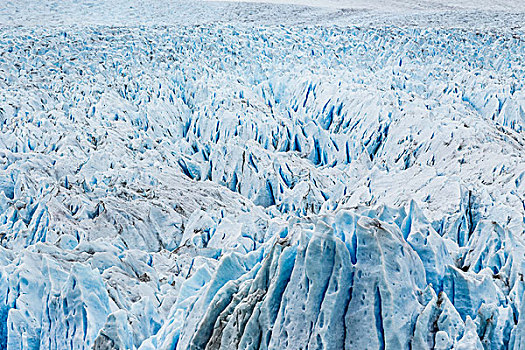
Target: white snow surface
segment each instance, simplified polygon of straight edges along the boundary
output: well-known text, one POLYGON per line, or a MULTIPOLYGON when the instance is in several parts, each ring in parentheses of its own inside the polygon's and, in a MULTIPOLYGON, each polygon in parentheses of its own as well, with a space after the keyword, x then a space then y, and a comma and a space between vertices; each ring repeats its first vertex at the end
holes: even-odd
POLYGON ((525 77, 524 4, 518 1, 300 2, 273 4, 224 2, 23 0, 3 2, 0 11, 0 349, 525 349, 525 133, 525 77))
POLYGON ((264 25, 273 25, 328 26, 332 25, 355 26, 413 26, 479 29, 484 27, 500 30, 522 28, 525 24, 523 18, 525 11, 525 2, 520 0, 324 0, 249 0, 245 1, 181 0, 3 0, 0 10, 0 26, 83 26, 88 25, 125 26, 144 26, 222 24, 259 26, 264 25))

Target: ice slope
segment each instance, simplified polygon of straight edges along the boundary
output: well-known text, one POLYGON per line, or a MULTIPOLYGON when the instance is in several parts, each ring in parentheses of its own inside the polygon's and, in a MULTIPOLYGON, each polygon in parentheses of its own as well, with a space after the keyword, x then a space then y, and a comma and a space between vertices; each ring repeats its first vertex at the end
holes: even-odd
POLYGON ((523 291, 525 208, 525 105, 524 34, 518 30, 307 26, 236 26, 215 24, 193 26, 5 26, 0 29, 0 319, 0 348, 17 349, 427 349, 524 348, 525 342, 523 291))

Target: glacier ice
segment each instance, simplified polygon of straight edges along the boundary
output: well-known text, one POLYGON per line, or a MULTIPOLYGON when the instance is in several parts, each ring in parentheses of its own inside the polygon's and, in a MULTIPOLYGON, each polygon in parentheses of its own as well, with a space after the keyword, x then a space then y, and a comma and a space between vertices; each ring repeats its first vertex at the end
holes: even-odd
MULTIPOLYGON (((71 26, 63 13, 52 26, 23 25, 0 11, 5 24, 0 30, 0 349, 25 349, 497 349, 525 347, 524 257, 525 205, 525 46, 522 29, 428 27, 429 16, 414 17, 423 26, 387 26, 397 16, 382 17, 383 26, 297 25, 204 23, 190 24, 128 26, 99 22, 71 26)), ((233 5, 214 3, 207 11, 231 9, 233 5)), ((330 9, 299 13, 329 16, 330 9)), ((152 8, 143 16, 153 16, 159 8, 152 8)), ((35 11, 27 10, 29 23, 35 11)))

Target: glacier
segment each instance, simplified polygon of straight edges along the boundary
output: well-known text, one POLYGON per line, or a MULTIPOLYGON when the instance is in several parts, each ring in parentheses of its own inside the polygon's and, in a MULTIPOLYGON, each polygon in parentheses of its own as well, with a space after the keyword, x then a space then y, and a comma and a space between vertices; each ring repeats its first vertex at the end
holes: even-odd
POLYGON ((525 349, 525 135, 525 32, 519 25, 524 12, 437 9, 433 12, 402 13, 286 5, 185 2, 170 5, 114 2, 45 2, 16 16, 29 1, 7 2, 0 19, 0 349, 525 349), (181 11, 181 16, 170 16, 165 6, 181 11))

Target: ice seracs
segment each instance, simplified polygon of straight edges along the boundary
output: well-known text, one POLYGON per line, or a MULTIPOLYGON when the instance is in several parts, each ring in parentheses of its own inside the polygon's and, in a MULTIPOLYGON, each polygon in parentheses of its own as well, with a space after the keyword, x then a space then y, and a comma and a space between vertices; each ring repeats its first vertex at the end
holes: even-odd
POLYGON ((215 23, 210 25, 118 27, 92 25, 56 27, 1 27, 0 37, 0 348, 17 349, 362 349, 424 349, 521 348, 523 341, 523 279, 525 191, 524 127, 525 123, 524 67, 525 47, 520 31, 421 28, 310 26, 235 26, 215 23))

